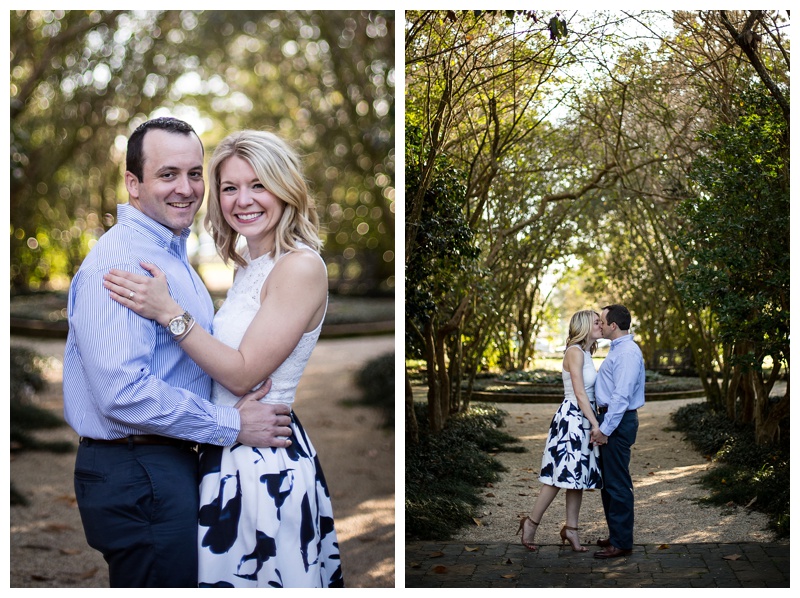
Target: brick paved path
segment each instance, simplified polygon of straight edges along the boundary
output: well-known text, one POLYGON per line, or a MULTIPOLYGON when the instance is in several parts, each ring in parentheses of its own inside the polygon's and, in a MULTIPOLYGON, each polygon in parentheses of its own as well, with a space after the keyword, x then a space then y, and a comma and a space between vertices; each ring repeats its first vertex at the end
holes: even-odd
POLYGON ((613 587, 628 588, 641 587, 664 588, 789 588, 789 544, 724 543, 660 545, 636 545, 631 556, 605 561, 593 558, 593 547, 586 553, 573 553, 569 548, 556 545, 541 545, 538 552, 530 552, 518 544, 486 544, 466 545, 462 543, 416 542, 405 545, 405 588, 460 588, 613 587))

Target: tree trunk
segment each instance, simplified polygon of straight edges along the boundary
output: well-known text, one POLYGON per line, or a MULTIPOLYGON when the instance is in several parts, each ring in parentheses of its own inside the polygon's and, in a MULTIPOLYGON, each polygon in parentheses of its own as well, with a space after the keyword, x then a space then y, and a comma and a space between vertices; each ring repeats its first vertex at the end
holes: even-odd
POLYGON ((456 331, 450 352, 449 369, 449 378, 451 391, 450 408, 452 412, 460 412, 464 411, 462 400, 463 358, 463 346, 460 331, 456 331))
POLYGON ((409 445, 414 445, 418 443, 419 437, 418 423, 416 417, 413 398, 413 392, 407 370, 405 376, 405 427, 406 443, 409 445))
POLYGON ((755 438, 757 443, 762 445, 772 443, 777 443, 780 439, 780 425, 783 420, 789 416, 790 409, 789 402, 789 385, 787 379, 787 386, 786 391, 777 404, 771 406, 768 395, 759 398, 759 405, 755 425, 755 438))
POLYGON ((754 371, 742 372, 739 382, 738 393, 741 407, 738 419, 740 422, 748 424, 755 421, 759 410, 758 399, 755 387, 754 377, 760 374, 754 371))
POLYGON ((429 428, 432 434, 440 432, 444 424, 441 414, 441 396, 436 369, 437 363, 432 321, 428 321, 425 325, 424 333, 425 347, 425 356, 427 368, 428 393, 427 397, 428 407, 429 428))
POLYGON ((447 366, 445 343, 446 335, 441 331, 437 331, 435 338, 436 338, 436 355, 438 383, 440 396, 439 403, 440 414, 442 426, 445 424, 450 415, 451 409, 451 394, 450 379, 447 366))

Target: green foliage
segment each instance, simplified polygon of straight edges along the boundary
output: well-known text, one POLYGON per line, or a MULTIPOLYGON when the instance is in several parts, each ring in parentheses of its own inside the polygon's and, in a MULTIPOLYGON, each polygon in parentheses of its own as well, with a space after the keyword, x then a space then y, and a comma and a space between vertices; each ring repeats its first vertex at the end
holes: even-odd
POLYGON ((567 25, 565 20, 557 15, 551 18, 548 24, 548 28, 550 33, 550 39, 554 41, 559 41, 562 39, 567 37, 568 33, 567 25))
POLYGON ((562 374, 548 370, 538 370, 522 370, 503 373, 497 377, 499 380, 513 382, 523 382, 539 384, 554 385, 563 385, 562 374))
MULTIPOLYGON (((465 196, 464 177, 452 164, 446 155, 440 155, 436 160, 433 176, 422 199, 420 220, 407 223, 407 235, 413 235, 412 249, 406 256, 406 295, 405 299, 406 317, 421 330, 442 311, 447 317, 447 308, 460 298, 457 292, 460 285, 465 285, 464 274, 473 268, 480 252, 473 244, 473 234, 463 212, 465 196)), ((415 197, 422 183, 423 174, 421 160, 422 133, 418 127, 410 126, 406 128, 406 197, 415 197)), ((408 326, 406 334, 406 356, 418 358, 421 354, 420 340, 408 326)))
POLYGON ((362 403, 379 408, 384 412, 387 427, 394 427, 395 397, 395 354, 391 352, 375 358, 367 362, 357 375, 356 382, 362 392, 362 403))
POLYGON ((117 143, 148 117, 170 113, 194 123, 209 153, 225 134, 240 128, 272 129, 292 141, 301 154, 321 218, 331 285, 345 294, 390 293, 394 285, 394 11, 204 11, 18 10, 11 13, 11 105, 10 142, 11 284, 15 291, 65 287, 94 241, 112 224, 116 206, 127 198, 123 182, 124 148, 117 143))
POLYGON ((709 153, 696 159, 693 166, 693 175, 703 192, 683 202, 679 210, 685 224, 676 236, 689 264, 678 287, 689 307, 694 310, 710 309, 719 325, 719 342, 730 345, 744 340, 753 348, 745 354, 737 356, 738 363, 754 369, 761 368, 765 355, 777 362, 788 359, 789 313, 789 160, 788 127, 777 105, 764 90, 755 88, 743 92, 736 102, 739 112, 733 124, 721 126, 701 136, 710 145, 709 153))
POLYGON ((12 403, 22 401, 27 393, 42 390, 45 386, 41 357, 34 351, 26 347, 12 346, 10 350, 10 394, 12 403))
POLYGON ((503 425, 503 412, 493 407, 473 406, 469 411, 451 417, 440 434, 430 435, 427 423, 427 409, 421 405, 415 405, 420 435, 418 444, 406 446, 405 515, 406 538, 446 540, 461 527, 470 523, 474 508, 481 504, 480 489, 498 478, 503 466, 486 451, 525 450, 520 447, 508 447, 519 440, 497 429, 503 425))
POLYGON ((680 408, 671 416, 676 429, 683 433, 698 451, 713 458, 718 465, 702 478, 702 483, 713 493, 703 501, 716 505, 727 505, 732 503, 742 507, 754 508, 769 515, 771 528, 775 530, 779 537, 789 537, 789 500, 790 474, 788 441, 779 446, 773 445, 766 447, 756 444, 753 426, 732 423, 725 414, 714 412, 706 403, 695 403, 680 408))

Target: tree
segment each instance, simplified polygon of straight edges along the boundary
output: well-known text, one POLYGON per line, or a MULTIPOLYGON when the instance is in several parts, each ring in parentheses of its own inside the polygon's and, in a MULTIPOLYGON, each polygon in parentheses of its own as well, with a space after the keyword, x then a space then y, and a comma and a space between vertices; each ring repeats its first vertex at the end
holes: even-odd
POLYGON ((719 340, 731 366, 721 380, 728 415, 737 421, 754 422, 757 440, 763 444, 777 439, 780 423, 789 413, 788 383, 786 394, 775 404, 769 398, 782 367, 789 365, 789 158, 787 128, 781 106, 761 88, 751 88, 739 96, 739 116, 732 125, 722 125, 704 135, 710 145, 710 153, 695 160, 694 177, 700 185, 700 194, 682 203, 681 212, 686 221, 677 239, 690 262, 678 286, 691 310, 698 311, 709 310, 718 328, 719 340))
MULTIPOLYGON (((406 322, 407 326, 406 349, 408 357, 423 357, 427 365, 429 424, 433 432, 440 431, 450 414, 450 380, 445 355, 444 345, 449 335, 459 328, 463 310, 454 309, 453 300, 460 295, 455 290, 465 283, 465 274, 473 270, 479 253, 473 244, 473 234, 463 215, 464 189, 461 173, 451 165, 445 155, 440 155, 424 197, 424 209, 414 240, 415 251, 407 258, 406 277, 406 322)), ((423 174, 413 156, 421 134, 418 129, 412 127, 406 130, 407 164, 406 190, 415 193, 423 174)), ((413 417, 413 406, 407 385, 406 418, 413 417)))
POLYGON ((442 339, 431 359, 440 369, 448 368, 449 387, 429 387, 429 400, 448 406, 450 411, 464 410, 469 404, 469 391, 462 397, 462 380, 472 381, 482 362, 482 356, 499 331, 506 314, 518 309, 521 289, 529 288, 568 245, 554 245, 556 251, 547 250, 547 240, 566 238, 565 230, 575 222, 568 218, 570 203, 602 185, 613 173, 613 164, 587 168, 576 156, 555 150, 563 143, 544 116, 557 105, 549 99, 550 84, 556 82, 556 66, 568 58, 568 50, 560 48, 564 30, 560 24, 555 30, 531 15, 479 11, 410 13, 406 37, 408 74, 407 129, 417 126, 423 134, 406 161, 419 170, 418 184, 406 191, 406 269, 416 253, 417 230, 424 226, 426 193, 436 173, 437 160, 444 155, 464 176, 464 198, 461 211, 481 252, 480 263, 437 307, 448 312, 447 324, 435 336, 442 339), (553 172, 560 173, 558 179, 546 177, 553 172))
POLYGON ((140 121, 167 112, 194 121, 209 152, 221 138, 236 128, 272 129, 293 141, 302 155, 322 220, 331 285, 342 292, 391 292, 394 273, 394 12, 388 11, 13 11, 11 21, 11 291, 65 287, 94 240, 113 224, 116 203, 126 198, 122 178, 125 139, 140 121))

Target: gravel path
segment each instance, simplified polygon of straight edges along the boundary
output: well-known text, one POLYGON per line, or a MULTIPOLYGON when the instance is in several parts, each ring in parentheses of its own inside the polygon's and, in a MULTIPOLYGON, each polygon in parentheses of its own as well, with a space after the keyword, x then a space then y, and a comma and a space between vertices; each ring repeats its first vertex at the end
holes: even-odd
MULTIPOLYGON (((351 587, 395 587, 395 432, 382 427, 382 416, 377 410, 348 403, 359 396, 352 377, 367 360, 395 349, 393 335, 352 339, 321 340, 312 356, 298 392, 295 408, 318 451, 331 492, 346 586, 351 587)), ((47 452, 26 451, 12 454, 10 478, 18 490, 31 500, 30 506, 10 507, 10 587, 108 587, 107 567, 101 555, 86 544, 73 490, 74 453, 60 455, 47 452)), ((11 344, 24 344, 52 357, 48 391, 39 398, 41 405, 61 414, 64 409, 60 391, 64 341, 37 341, 12 337, 11 344)), ((78 441, 75 433, 66 426, 58 431, 36 434, 43 439, 78 441)))
MULTIPOLYGON (((696 501, 708 493, 697 482, 713 464, 693 449, 677 432, 671 431, 670 413, 698 399, 648 402, 639 412, 640 426, 636 443, 633 448, 631 468, 635 497, 635 544, 774 542, 774 534, 767 530, 767 516, 754 511, 740 507, 702 507, 696 501)), ((455 536, 455 541, 490 543, 518 542, 514 535, 520 518, 530 512, 541 485, 537 477, 549 423, 558 405, 508 404, 496 405, 508 413, 505 431, 519 438, 527 453, 501 453, 496 456, 508 468, 499 481, 483 492, 486 502, 475 522, 455 536)), ((584 492, 580 526, 582 542, 589 544, 607 535, 599 491, 584 492)), ((536 539, 537 543, 549 545, 560 543, 559 531, 564 522, 564 492, 560 492, 543 517, 536 539)))

